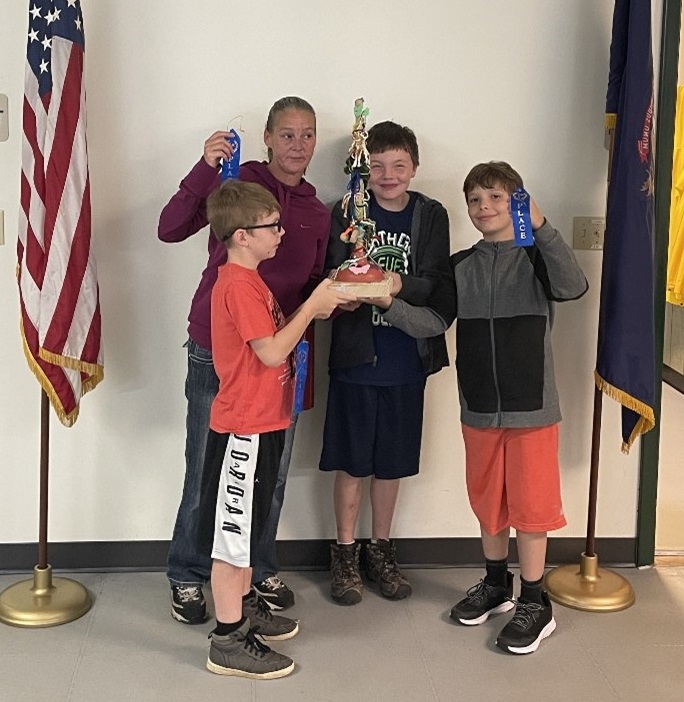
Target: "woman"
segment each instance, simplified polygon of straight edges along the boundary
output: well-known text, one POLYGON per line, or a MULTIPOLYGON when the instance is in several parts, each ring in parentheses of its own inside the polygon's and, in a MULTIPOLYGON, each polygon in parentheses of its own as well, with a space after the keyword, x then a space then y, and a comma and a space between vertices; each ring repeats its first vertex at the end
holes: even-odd
MULTIPOLYGON (((264 142, 268 150, 268 162, 248 161, 240 166, 238 179, 261 184, 275 196, 282 209, 280 218, 286 232, 274 258, 261 262, 259 272, 287 317, 301 304, 323 273, 330 218, 329 212, 316 196, 316 189, 302 178, 313 156, 316 143, 316 116, 311 104, 300 98, 291 96, 278 99, 269 112, 264 133, 264 142)), ((179 621, 194 624, 206 620, 206 607, 202 587, 208 580, 211 567, 210 554, 199 553, 195 541, 201 479, 211 403, 218 390, 218 381, 212 364, 210 326, 210 298, 218 269, 226 260, 225 247, 208 231, 208 261, 191 304, 188 331, 188 370, 185 387, 188 405, 186 425, 186 471, 183 492, 169 552, 167 573, 172 591, 172 616, 179 621)), ((219 167, 222 160, 230 158, 229 132, 217 131, 205 141, 203 156, 182 181, 178 191, 161 212, 158 235, 165 243, 182 241, 206 227, 206 197, 220 184, 219 167)), ((254 585, 272 609, 284 609, 294 604, 294 594, 278 577, 275 541, 293 443, 295 420, 288 431, 269 519, 255 557, 253 576, 254 585)))

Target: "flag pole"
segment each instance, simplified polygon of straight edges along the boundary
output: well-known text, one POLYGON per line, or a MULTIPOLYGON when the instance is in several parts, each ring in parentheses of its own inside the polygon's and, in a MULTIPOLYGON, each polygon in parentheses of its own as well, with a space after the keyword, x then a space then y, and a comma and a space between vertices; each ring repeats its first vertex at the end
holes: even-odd
MULTIPOLYGON (((600 568, 595 546, 600 444, 602 412, 602 391, 595 383, 592 429, 587 527, 585 550, 581 555, 579 566, 575 564, 556 567, 545 575, 545 586, 551 599, 559 604, 572 608, 586 611, 607 612, 621 611, 633 605, 635 601, 635 595, 630 583, 622 576, 612 571, 600 568)), ((608 127, 606 137, 609 152, 608 181, 610 178, 614 140, 614 129, 608 127)))
POLYGON ((601 431, 602 401, 602 391, 596 386, 594 392, 594 406, 590 468, 590 476, 586 542, 584 551, 581 555, 579 566, 575 564, 556 567, 545 575, 545 586, 551 599, 559 604, 579 610, 601 612, 614 612, 626 609, 636 602, 634 592, 629 582, 622 576, 612 571, 600 568, 597 554, 595 552, 595 530, 598 484, 600 435, 601 431))
POLYGON ((46 627, 60 625, 74 620, 85 614, 92 607, 92 601, 89 591, 80 583, 69 578, 53 577, 52 568, 48 563, 48 489, 49 467, 49 397, 43 388, 41 394, 40 478, 38 564, 34 567, 33 578, 18 582, 5 589, 0 595, 0 622, 19 627, 46 627))

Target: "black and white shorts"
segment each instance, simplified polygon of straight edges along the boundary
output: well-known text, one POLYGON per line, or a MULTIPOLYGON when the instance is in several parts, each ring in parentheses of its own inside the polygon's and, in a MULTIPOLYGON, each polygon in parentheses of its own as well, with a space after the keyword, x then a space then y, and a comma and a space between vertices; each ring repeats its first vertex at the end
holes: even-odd
POLYGON ((206 448, 201 491, 198 541, 201 553, 211 553, 212 558, 227 562, 238 567, 248 567, 252 565, 252 558, 269 514, 284 444, 285 430, 250 435, 222 434, 209 430, 206 448))

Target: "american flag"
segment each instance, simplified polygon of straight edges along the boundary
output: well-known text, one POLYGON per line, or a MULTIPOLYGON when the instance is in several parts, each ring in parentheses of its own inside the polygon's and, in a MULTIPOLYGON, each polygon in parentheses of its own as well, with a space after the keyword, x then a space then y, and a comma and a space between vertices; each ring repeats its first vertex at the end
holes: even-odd
POLYGON ((23 345, 28 363, 47 394, 61 422, 69 427, 77 420, 80 398, 103 379, 99 292, 91 246, 91 222, 90 189, 86 142, 86 121, 83 67, 84 51, 83 19, 79 0, 30 0, 23 112, 21 199, 18 246, 18 275, 23 345))

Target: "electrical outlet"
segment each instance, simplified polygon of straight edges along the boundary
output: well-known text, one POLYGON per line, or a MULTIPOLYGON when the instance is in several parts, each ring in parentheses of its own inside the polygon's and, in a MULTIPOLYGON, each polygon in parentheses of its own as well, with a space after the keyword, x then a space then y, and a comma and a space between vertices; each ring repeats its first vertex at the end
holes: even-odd
POLYGON ((576 250, 602 250, 604 245, 605 225, 605 218, 601 217, 573 217, 573 248, 576 250))

